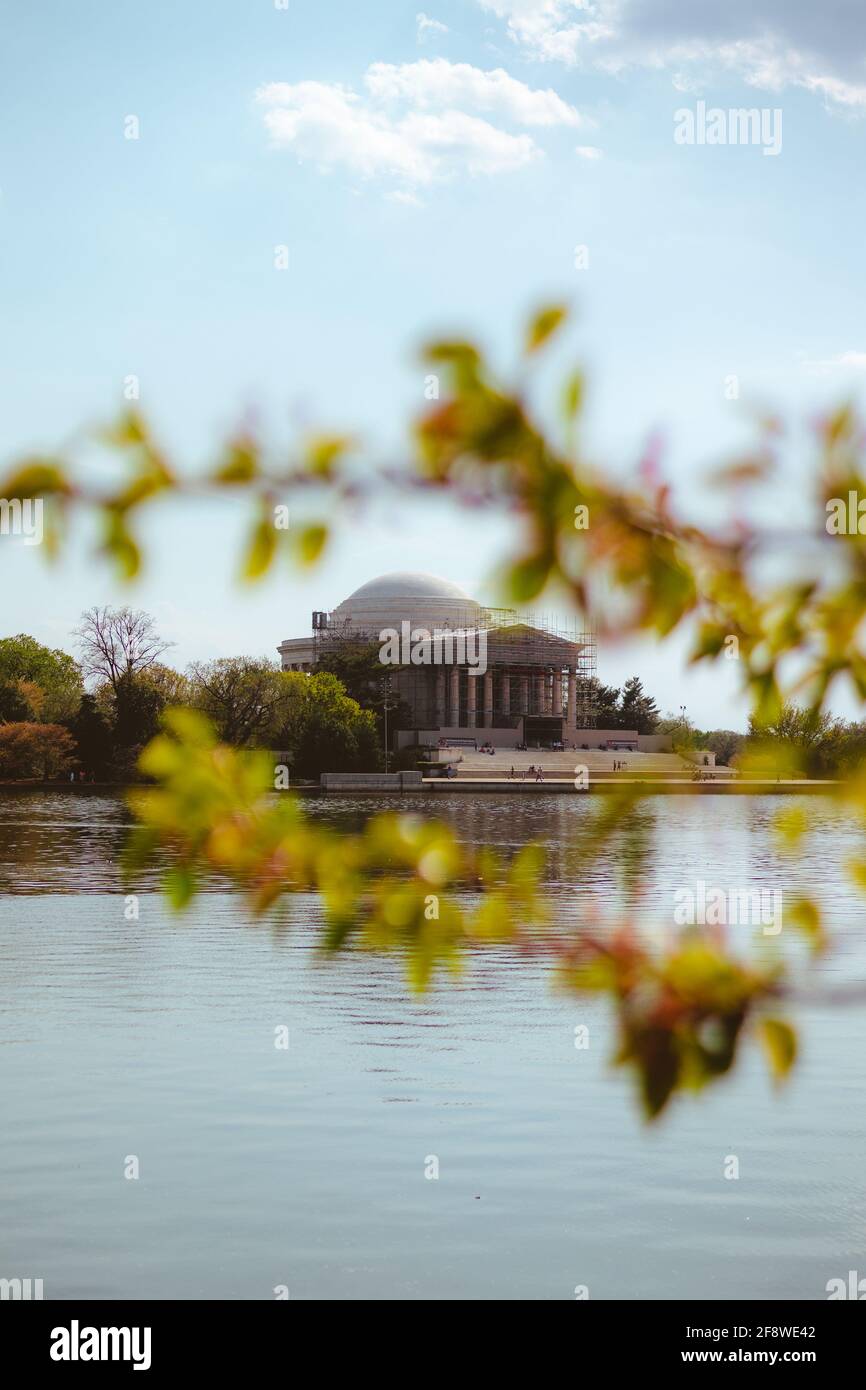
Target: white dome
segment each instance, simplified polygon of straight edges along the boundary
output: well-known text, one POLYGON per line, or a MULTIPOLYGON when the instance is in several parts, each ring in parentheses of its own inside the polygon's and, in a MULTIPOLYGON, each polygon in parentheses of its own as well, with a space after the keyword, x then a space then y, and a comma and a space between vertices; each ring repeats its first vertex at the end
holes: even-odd
POLYGON ((384 628, 395 628, 399 631, 401 622, 407 621, 413 626, 427 629, 475 626, 482 616, 481 606, 453 582, 431 575, 409 572, 396 572, 381 576, 362 585, 336 608, 331 615, 331 625, 377 635, 384 628))

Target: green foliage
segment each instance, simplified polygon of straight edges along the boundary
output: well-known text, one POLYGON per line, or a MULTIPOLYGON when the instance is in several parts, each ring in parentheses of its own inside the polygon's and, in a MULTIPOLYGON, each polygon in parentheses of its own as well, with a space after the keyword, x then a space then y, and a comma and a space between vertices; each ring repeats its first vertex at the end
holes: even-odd
MULTIPOLYGON (((562 982, 573 989, 605 992, 612 996, 620 1033, 615 1063, 634 1070, 644 1111, 651 1120, 661 1113, 676 1089, 699 1090, 729 1072, 745 1025, 755 1017, 766 1045, 768 1022, 761 1022, 759 1006, 773 996, 779 974, 778 965, 762 967, 735 962, 710 931, 689 930, 666 952, 652 953, 630 928, 602 941, 589 936, 561 969, 562 982)), ((779 1076, 780 1033, 787 1025, 775 1024, 773 1074, 779 1076)))
POLYGON ((291 753, 293 774, 304 779, 317 779, 322 771, 376 771, 380 764, 379 741, 374 715, 349 696, 339 679, 329 671, 307 674, 283 672, 279 678, 281 691, 273 746, 291 753))
MULTIPOLYGON (((0 687, 11 687, 18 690, 21 708, 37 720, 43 720, 47 723, 59 722, 72 716, 78 706, 82 691, 81 671, 71 655, 61 650, 48 648, 26 634, 0 639, 0 687), (42 698, 34 701, 33 694, 21 689, 21 682, 38 688, 42 698)), ((4 718, 4 696, 0 690, 0 718, 4 718)))
POLYGON ((351 946, 403 955, 413 988, 425 988, 437 967, 458 968, 462 950, 476 940, 511 937, 518 919, 528 926, 544 921, 545 909, 539 890, 540 857, 527 849, 506 865, 491 853, 461 846, 448 828, 428 819, 388 814, 372 817, 357 836, 341 835, 308 819, 294 795, 272 792, 273 760, 263 751, 234 750, 218 743, 209 721, 195 711, 175 709, 165 714, 166 729, 143 752, 140 769, 157 784, 129 795, 138 823, 125 852, 125 868, 130 875, 155 860, 163 869, 165 887, 176 909, 185 906, 196 892, 204 874, 215 871, 228 877, 246 894, 253 912, 263 913, 285 894, 314 889, 322 895, 326 925, 321 950, 331 952, 351 946), (459 906, 459 889, 483 884, 489 889, 478 908, 459 906), (170 849, 170 867, 165 869, 165 849, 170 849))
POLYGON ((385 670, 379 658, 379 643, 361 637, 355 638, 350 635, 342 635, 329 639, 326 632, 317 653, 317 670, 335 675, 341 682, 347 694, 364 708, 371 708, 380 695, 380 687, 385 670))
POLYGON ((659 725, 659 714, 656 700, 644 692, 643 684, 639 677, 635 676, 628 679, 622 688, 607 686, 595 679, 589 682, 589 695, 595 708, 595 726, 602 729, 623 730, 635 730, 643 735, 655 732, 659 725))
POLYGON ((165 702, 158 685, 145 674, 127 674, 120 678, 113 693, 114 716, 113 723, 114 742, 124 771, 131 771, 140 750, 156 733, 165 702))
POLYGON ((644 693, 642 681, 636 675, 626 681, 621 694, 619 708, 620 728, 635 729, 641 734, 651 734, 657 730, 659 713, 655 700, 644 693))
POLYGON ((112 731, 108 720, 100 709, 94 696, 87 692, 82 698, 79 708, 67 727, 74 740, 76 762, 83 771, 97 781, 104 781, 112 774, 115 751, 112 731))
MULTIPOLYGON (((339 632, 330 640, 326 634, 318 649, 316 670, 320 672, 329 672, 339 679, 348 695, 363 709, 373 711, 376 721, 379 746, 384 747, 383 680, 388 670, 379 659, 380 643, 360 638, 356 640, 339 632)), ((406 701, 391 693, 389 697, 388 720, 389 737, 393 731, 411 727, 411 710, 406 701)))
POLYGON ((714 730, 697 734, 697 746, 711 750, 716 756, 716 765, 731 766, 743 746, 746 736, 736 731, 728 730, 714 730))
POLYGON ((192 664, 189 669, 189 703, 212 720, 222 740, 232 745, 249 747, 265 745, 270 737, 277 737, 280 704, 283 690, 280 671, 276 663, 267 658, 228 657, 192 664))
POLYGON ((738 762, 743 766, 756 771, 764 770, 766 775, 824 777, 849 776, 866 761, 866 725, 850 724, 823 711, 802 707, 787 701, 780 708, 775 718, 764 722, 751 717, 748 737, 741 746, 738 762))

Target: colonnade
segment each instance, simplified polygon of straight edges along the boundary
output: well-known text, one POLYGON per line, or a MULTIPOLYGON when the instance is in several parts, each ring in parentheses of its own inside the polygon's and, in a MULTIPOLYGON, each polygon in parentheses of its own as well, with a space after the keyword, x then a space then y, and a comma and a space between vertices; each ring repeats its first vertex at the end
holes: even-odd
POLYGON ((535 715, 565 718, 565 728, 576 728, 577 676, 576 667, 560 668, 550 667, 512 670, 505 668, 490 669, 482 675, 468 675, 461 681, 461 667, 453 666, 435 668, 431 675, 434 684, 433 701, 436 724, 443 727, 491 728, 496 720, 510 721, 514 716, 535 715))

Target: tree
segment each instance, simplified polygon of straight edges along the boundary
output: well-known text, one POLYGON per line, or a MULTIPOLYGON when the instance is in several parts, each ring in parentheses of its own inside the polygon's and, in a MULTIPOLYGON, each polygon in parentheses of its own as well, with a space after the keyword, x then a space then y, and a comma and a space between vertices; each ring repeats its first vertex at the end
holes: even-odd
POLYGON ((111 725, 99 708, 94 694, 84 693, 79 708, 68 727, 75 742, 76 759, 81 768, 98 780, 106 780, 114 762, 114 743, 111 725))
POLYGON ((746 735, 733 730, 714 730, 698 735, 698 741, 701 746, 715 753, 716 757, 716 764, 724 766, 730 766, 732 761, 739 752, 746 739, 746 735))
POLYGON ((626 681, 621 694, 619 710, 620 727, 624 729, 636 729, 639 734, 651 734, 657 730, 659 719, 659 711, 655 700, 644 693, 642 681, 635 675, 626 681))
POLYGON ((853 747, 845 722, 825 712, 801 707, 792 702, 785 702, 773 720, 760 720, 750 716, 749 733, 743 749, 748 758, 769 763, 777 773, 788 771, 789 764, 810 776, 820 777, 835 773, 853 747))
POLYGON ((211 719, 225 742, 238 746, 259 746, 273 726, 282 691, 279 667, 268 658, 231 657, 192 664, 189 668, 189 702, 211 719))
POLYGON ((33 720, 35 712, 21 687, 21 683, 17 681, 0 681, 0 724, 33 720))
POLYGON ((379 684, 386 670, 379 659, 380 643, 338 632, 329 637, 327 630, 321 634, 317 652, 316 669, 323 672, 330 672, 340 680, 347 694, 363 708, 369 708, 380 695, 379 684))
MULTIPOLYGON (((319 646, 316 671, 332 673, 339 679, 349 697, 357 702, 361 709, 372 711, 375 717, 379 743, 384 745, 384 710, 383 679, 392 668, 384 666, 379 657, 380 643, 362 638, 355 639, 338 631, 329 636, 326 632, 319 646)), ((389 739, 393 731, 411 727, 412 711, 407 701, 392 692, 389 697, 388 722, 389 739)))
POLYGON ((82 668, 85 675, 108 681, 116 694, 120 680, 138 675, 154 666, 165 651, 173 644, 163 641, 156 632, 154 619, 146 613, 125 607, 117 608, 95 606, 83 614, 80 624, 75 630, 82 656, 82 668))
POLYGON ((0 724, 0 777, 13 780, 30 779, 51 780, 70 770, 75 763, 75 743, 69 731, 59 725, 28 722, 0 724))
POLYGON ((145 676, 127 672, 119 680, 113 697, 114 705, 114 739, 119 753, 129 752, 135 755, 139 749, 155 735, 159 726, 160 715, 165 707, 165 702, 157 686, 145 676))
MULTIPOLYGON (((59 722, 71 717, 77 709, 82 689, 81 672, 73 657, 62 650, 48 648, 26 633, 0 640, 0 687, 15 687, 23 700, 23 708, 28 711, 23 717, 34 721, 59 722)), ((12 717, 3 713, 11 697, 0 690, 0 719, 12 717)))
POLYGON ((279 677, 281 688, 278 723, 273 746, 291 753, 293 774, 303 778, 316 778, 324 771, 376 771, 380 764, 379 741, 373 712, 362 709, 357 701, 348 696, 341 682, 330 671, 307 675, 283 671, 279 677))
POLYGON ((604 685, 595 678, 591 678, 586 682, 588 700, 594 711, 595 727, 603 729, 616 729, 622 727, 619 721, 619 702, 620 692, 619 688, 604 685))

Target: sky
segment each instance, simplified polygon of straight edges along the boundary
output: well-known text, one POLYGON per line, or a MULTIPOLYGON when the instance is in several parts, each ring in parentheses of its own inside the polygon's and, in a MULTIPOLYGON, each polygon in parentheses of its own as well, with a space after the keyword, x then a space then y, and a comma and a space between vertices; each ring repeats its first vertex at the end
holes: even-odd
MULTIPOLYGON (((419 344, 437 332, 474 336, 506 373, 516 367, 519 329, 532 308, 554 297, 573 304, 574 323, 537 384, 541 417, 557 374, 580 362, 590 385, 584 436, 599 467, 624 476, 653 438, 685 503, 705 518, 724 504, 701 483, 708 469, 753 439, 755 414, 771 408, 787 419, 786 466, 772 509, 797 524, 810 504, 801 480, 816 416, 839 398, 862 399, 866 376, 863 158, 866 109, 866 7, 858 0, 727 0, 723 6, 675 0, 453 0, 362 5, 321 0, 80 0, 73 6, 50 0, 5 14, 0 69, 0 468, 27 451, 62 448, 122 409, 125 379, 138 377, 142 406, 177 464, 200 468, 239 421, 251 418, 277 449, 311 428, 352 430, 374 459, 400 457, 410 416, 424 404, 419 344), (675 136, 700 106, 764 111, 768 138, 749 143, 680 143, 675 136), (286 247, 287 269, 275 268, 275 247, 286 247)), ((309 632, 311 610, 332 608, 367 579, 391 570, 422 570, 456 580, 485 602, 498 599, 490 579, 513 534, 501 515, 461 514, 429 502, 386 504, 345 522, 321 566, 302 578, 283 570, 254 590, 235 584, 242 520, 235 502, 156 508, 148 525, 147 571, 133 589, 118 585, 82 526, 55 567, 38 548, 0 538, 0 629, 69 648, 80 611, 96 603, 131 603, 155 614, 176 663, 242 653, 273 655, 280 640, 309 632)), ((736 669, 683 672, 683 640, 600 648, 599 676, 613 685, 638 671, 665 711, 685 706, 699 727, 744 727, 736 669)), ((85 449, 82 468, 101 466, 85 449)))

